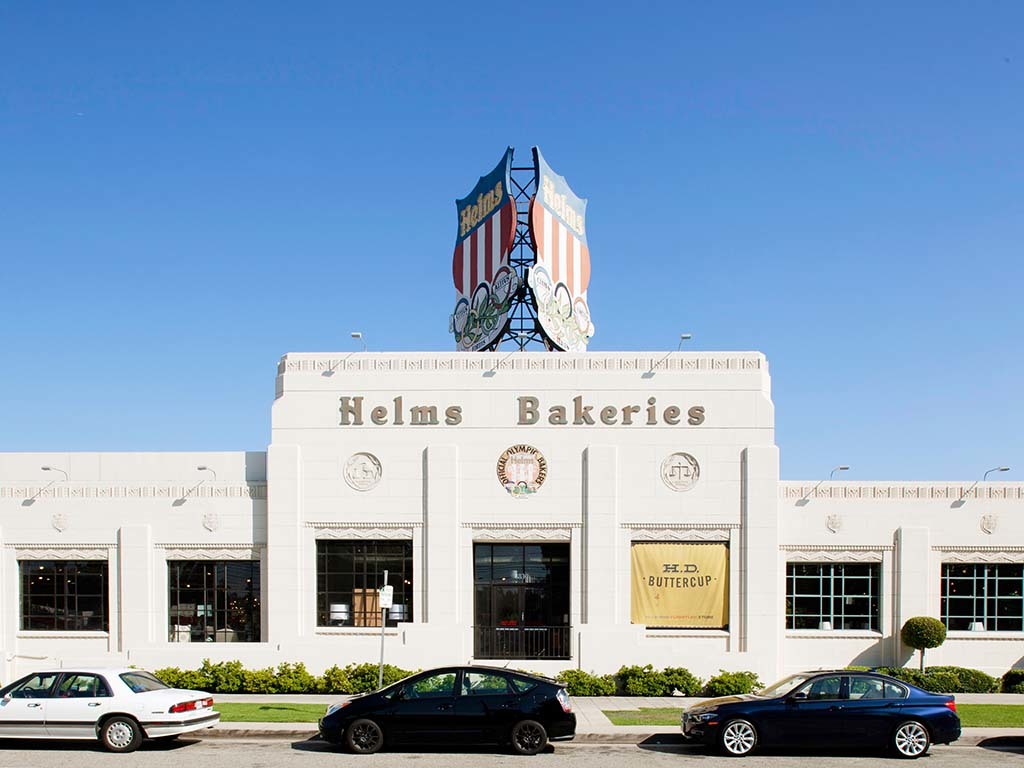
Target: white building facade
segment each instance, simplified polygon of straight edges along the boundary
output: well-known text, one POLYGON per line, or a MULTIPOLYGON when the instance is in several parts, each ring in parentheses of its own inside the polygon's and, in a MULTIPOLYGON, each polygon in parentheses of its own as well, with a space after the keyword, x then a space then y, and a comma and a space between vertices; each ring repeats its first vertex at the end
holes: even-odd
POLYGON ((950 634, 928 663, 973 666, 997 675, 1024 662, 1024 485, 1016 483, 780 481, 768 363, 759 353, 520 353, 288 354, 280 362, 267 452, 0 454, 0 634, 5 680, 38 664, 127 663, 150 668, 237 659, 252 668, 302 660, 314 673, 334 664, 377 660, 383 633, 387 662, 412 669, 471 660, 504 663, 553 674, 569 667, 604 673, 631 663, 686 667, 705 677, 720 670, 755 670, 764 680, 798 669, 854 664, 904 664, 913 654, 899 641, 899 629, 908 617, 928 614, 945 620, 950 634), (379 600, 385 570, 395 596, 383 628, 379 600), (705 602, 690 611, 691 592, 705 602))

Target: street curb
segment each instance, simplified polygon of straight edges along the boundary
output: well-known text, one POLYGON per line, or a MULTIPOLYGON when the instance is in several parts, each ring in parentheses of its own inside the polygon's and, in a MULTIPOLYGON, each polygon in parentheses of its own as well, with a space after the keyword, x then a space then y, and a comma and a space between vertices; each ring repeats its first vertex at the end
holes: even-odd
MULTIPOLYGON (((681 735, 663 731, 653 731, 641 733, 578 733, 571 742, 552 742, 555 747, 562 743, 587 744, 601 744, 682 746, 687 744, 681 735)), ((304 728, 276 729, 246 728, 214 728, 193 735, 205 738, 245 739, 250 738, 303 739, 317 738, 317 728, 304 728)), ((992 736, 965 734, 950 747, 977 747, 1024 748, 1024 736, 992 736)))

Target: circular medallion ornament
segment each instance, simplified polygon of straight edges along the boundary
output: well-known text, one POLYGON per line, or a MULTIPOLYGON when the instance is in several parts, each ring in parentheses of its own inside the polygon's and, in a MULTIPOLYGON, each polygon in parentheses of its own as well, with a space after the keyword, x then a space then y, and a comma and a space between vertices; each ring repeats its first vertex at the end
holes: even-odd
POLYGON ((359 452, 351 456, 346 462, 343 473, 346 483, 356 491, 369 491, 379 483, 382 475, 382 467, 379 459, 372 454, 364 452, 359 452))
POLYGON ((521 444, 512 446, 503 452, 497 461, 497 474, 500 484, 515 498, 523 498, 536 492, 546 479, 547 463, 543 455, 535 448, 529 445, 521 444))
POLYGON ((692 455, 684 452, 675 452, 665 458, 661 465, 661 477, 666 486, 674 491, 681 492, 687 491, 693 488, 699 479, 700 469, 698 462, 692 455))

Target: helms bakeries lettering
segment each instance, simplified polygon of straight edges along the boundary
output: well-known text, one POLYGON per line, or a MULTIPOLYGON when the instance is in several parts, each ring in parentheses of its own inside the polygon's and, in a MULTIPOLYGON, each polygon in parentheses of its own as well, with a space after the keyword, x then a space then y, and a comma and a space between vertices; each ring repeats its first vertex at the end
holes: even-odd
MULTIPOLYGON (((566 402, 546 404, 535 396, 525 395, 516 397, 515 426, 529 426, 543 423, 555 426, 699 426, 705 422, 705 407, 699 404, 685 409, 673 404, 662 405, 652 395, 645 402, 620 405, 587 401, 584 396, 578 395, 566 402)), ((463 407, 453 403, 443 407, 433 404, 406 404, 403 396, 397 396, 386 402, 369 402, 364 396, 341 396, 339 409, 341 426, 440 426, 459 426, 463 421, 463 407)))

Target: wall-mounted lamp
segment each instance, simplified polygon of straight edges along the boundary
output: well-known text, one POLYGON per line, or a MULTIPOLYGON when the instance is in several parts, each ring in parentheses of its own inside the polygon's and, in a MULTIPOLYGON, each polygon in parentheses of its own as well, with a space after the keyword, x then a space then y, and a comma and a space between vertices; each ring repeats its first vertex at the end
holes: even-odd
POLYGON ((216 483, 217 479, 217 474, 215 470, 209 467, 204 465, 200 465, 195 468, 199 471, 207 471, 213 474, 213 479, 216 483))
POLYGON ((362 332, 358 331, 354 331, 350 333, 351 338, 358 341, 362 343, 362 351, 365 352, 367 351, 367 346, 363 336, 362 332))
MULTIPOLYGON (((805 506, 809 501, 812 496, 814 496, 817 490, 826 480, 822 479, 817 482, 809 491, 796 502, 796 506, 805 506)), ((830 471, 828 481, 832 481, 836 473, 850 470, 850 465, 838 465, 830 471)))
MULTIPOLYGON (((22 506, 28 507, 33 505, 42 492, 58 481, 54 480, 45 486, 40 488, 35 494, 27 498, 22 501, 22 506)), ((63 482, 69 482, 69 473, 58 467, 45 465, 41 467, 41 471, 52 472, 59 472, 64 475, 63 482)))
POLYGON ((981 480, 976 480, 969 488, 962 492, 959 498, 951 504, 951 508, 961 508, 965 503, 967 498, 975 489, 979 483, 987 481, 988 475, 994 472, 1007 472, 1011 468, 1007 466, 998 466, 985 471, 981 480))
POLYGON ((514 340, 517 345, 517 347, 496 362, 492 368, 484 372, 483 376, 488 378, 494 376, 503 363, 516 353, 522 351, 525 345, 525 341, 529 338, 530 334, 525 331, 520 331, 515 334, 514 340))
POLYGON ((662 358, 652 365, 650 369, 641 374, 641 378, 647 379, 652 378, 655 374, 655 369, 667 360, 673 353, 677 353, 682 350, 683 343, 692 339, 693 335, 689 333, 681 333, 679 336, 679 342, 677 346, 677 349, 668 353, 662 358))

